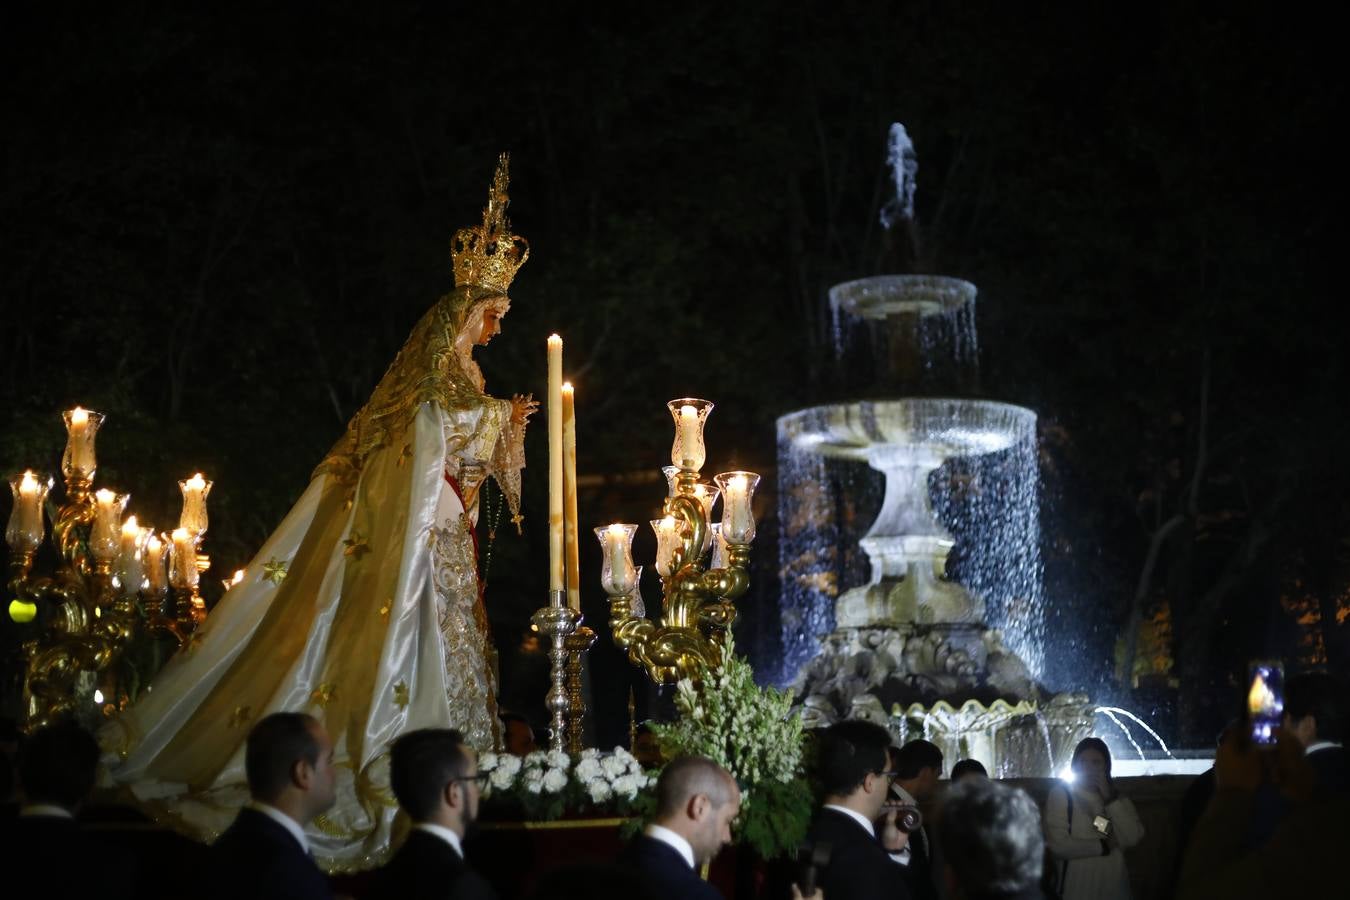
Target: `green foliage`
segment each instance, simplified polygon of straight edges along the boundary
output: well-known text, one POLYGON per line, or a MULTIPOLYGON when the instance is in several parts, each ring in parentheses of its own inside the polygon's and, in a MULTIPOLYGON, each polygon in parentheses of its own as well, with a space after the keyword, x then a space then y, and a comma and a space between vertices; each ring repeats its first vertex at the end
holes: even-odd
POLYGON ((795 848, 804 836, 811 814, 811 797, 802 769, 803 732, 800 717, 792 711, 791 693, 756 685, 750 663, 735 655, 733 638, 729 633, 718 662, 703 670, 700 689, 687 678, 677 684, 675 704, 680 716, 674 723, 652 725, 664 756, 697 755, 707 757, 730 771, 742 789, 742 805, 735 830, 737 840, 749 845, 764 858, 774 858, 795 848))

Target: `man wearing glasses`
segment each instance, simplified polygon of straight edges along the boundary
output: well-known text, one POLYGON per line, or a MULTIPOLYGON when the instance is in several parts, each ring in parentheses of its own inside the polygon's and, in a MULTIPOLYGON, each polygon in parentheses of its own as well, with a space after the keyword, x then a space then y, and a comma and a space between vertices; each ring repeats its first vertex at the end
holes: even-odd
POLYGON ((448 729, 423 729, 404 734, 393 743, 390 755, 390 784, 401 807, 414 823, 406 841, 388 864, 376 873, 369 896, 375 898, 444 898, 456 900, 495 900, 496 895, 486 880, 467 866, 460 842, 477 817, 480 794, 487 776, 478 772, 476 754, 459 731, 448 729))
POLYGON ((808 833, 807 841, 822 852, 828 844, 829 858, 818 880, 828 900, 909 900, 911 893, 906 884, 905 869, 888 855, 904 849, 909 836, 895 827, 896 809, 887 810, 879 841, 874 823, 880 820, 894 773, 888 770, 888 750, 892 739, 885 729, 868 721, 854 720, 834 724, 820 735, 817 756, 817 773, 826 798, 808 833))
MULTIPOLYGON (((892 802, 916 808, 931 803, 936 794, 937 785, 944 768, 944 759, 940 748, 927 740, 912 740, 899 749, 892 748, 891 757, 895 773, 891 788, 892 802)), ((927 830, 922 825, 911 834, 908 846, 892 858, 905 866, 907 883, 915 900, 938 900, 938 892, 933 873, 939 869, 934 863, 932 846, 927 830)))

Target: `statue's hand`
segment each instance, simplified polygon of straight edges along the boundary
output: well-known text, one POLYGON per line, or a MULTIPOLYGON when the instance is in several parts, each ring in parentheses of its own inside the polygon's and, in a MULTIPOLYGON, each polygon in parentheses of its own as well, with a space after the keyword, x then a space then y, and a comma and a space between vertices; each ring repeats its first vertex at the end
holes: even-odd
POLYGON ((512 409, 510 418, 513 424, 520 426, 525 425, 529 417, 538 410, 539 403, 533 399, 532 394, 523 395, 517 394, 511 398, 512 409))

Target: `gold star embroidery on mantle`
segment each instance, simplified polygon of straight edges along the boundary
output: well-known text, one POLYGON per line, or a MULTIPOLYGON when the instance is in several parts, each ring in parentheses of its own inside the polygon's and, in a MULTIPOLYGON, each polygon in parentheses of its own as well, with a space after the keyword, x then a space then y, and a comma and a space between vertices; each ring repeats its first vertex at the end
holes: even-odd
POLYGON ((232 729, 240 726, 246 723, 251 717, 251 708, 246 705, 235 708, 230 717, 228 727, 232 729))
POLYGON ((386 600, 379 610, 379 616, 387 622, 390 614, 392 601, 390 600, 386 600))
POLYGON ((321 683, 317 689, 312 692, 310 699, 311 703, 321 708, 325 709, 332 700, 336 698, 337 690, 337 685, 332 683, 321 683))
POLYGON ((401 680, 394 687, 394 703, 401 709, 406 709, 409 703, 409 691, 406 682, 401 680))
POLYGON ((279 586, 288 574, 288 561, 271 558, 263 567, 264 571, 263 578, 269 581, 275 586, 279 586))
POLYGON ((344 555, 358 559, 370 550, 367 540, 359 533, 359 532, 353 531, 350 537, 343 541, 344 547, 344 555))

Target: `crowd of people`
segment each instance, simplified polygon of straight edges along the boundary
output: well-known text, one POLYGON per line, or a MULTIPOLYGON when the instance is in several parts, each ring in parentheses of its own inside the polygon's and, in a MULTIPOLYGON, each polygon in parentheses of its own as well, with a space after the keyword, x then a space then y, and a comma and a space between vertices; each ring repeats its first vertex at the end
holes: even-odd
MULTIPOLYGON (((1145 836, 1139 815, 1111 778, 1111 751, 1097 738, 1084 739, 1073 752, 1073 782, 1052 787, 1041 809, 1023 789, 991 779, 976 760, 958 761, 944 785, 944 757, 936 745, 919 739, 894 747, 889 731, 868 721, 846 721, 817 732, 813 773, 821 799, 805 843, 787 876, 768 890, 778 900, 938 900, 1130 898, 1127 852, 1145 836)), ((1345 700, 1337 682, 1321 675, 1290 680, 1284 726, 1274 747, 1255 747, 1241 727, 1226 728, 1213 771, 1198 778, 1184 803, 1190 813, 1176 887, 1178 897, 1285 896, 1340 886, 1333 854, 1350 836, 1343 814, 1350 769, 1345 758, 1345 700)), ((310 852, 304 827, 334 804, 337 780, 332 744, 321 722, 306 714, 282 712, 260 719, 247 738, 245 764, 251 800, 211 847, 193 896, 318 900, 336 896, 310 852)), ((10 858, 5 871, 38 873, 51 896, 139 897, 138 876, 115 854, 101 853, 76 818, 94 785, 100 750, 90 733, 68 722, 39 730, 20 742, 18 733, 0 735, 0 791, 18 790, 6 808, 0 846, 10 858), (10 756, 17 752, 17 784, 11 784, 10 756)), ((706 867, 730 840, 743 795, 732 775, 710 759, 688 756, 668 761, 657 780, 655 813, 616 860, 572 865, 541 880, 536 897, 718 900, 722 895, 705 877, 706 867)), ((472 747, 456 729, 421 729, 400 736, 390 748, 390 787, 410 827, 393 855, 361 884, 362 898, 495 898, 491 872, 477 872, 464 853, 486 782, 472 747)))

